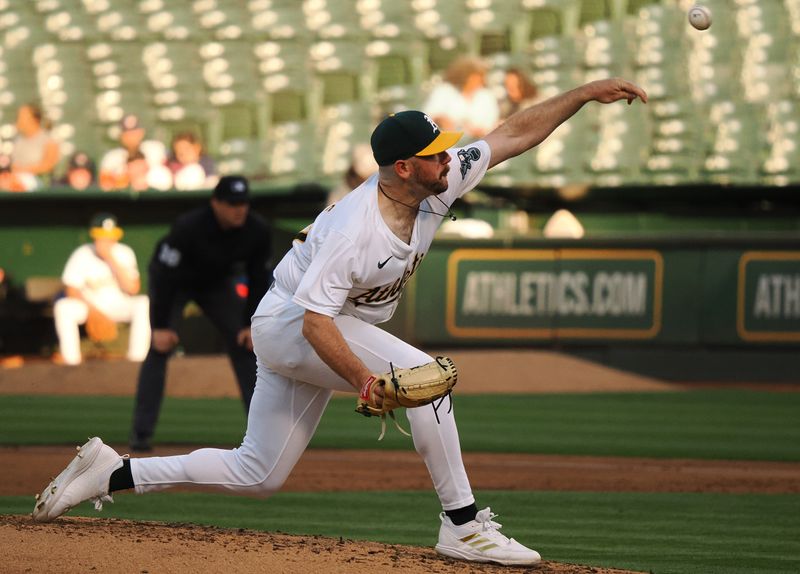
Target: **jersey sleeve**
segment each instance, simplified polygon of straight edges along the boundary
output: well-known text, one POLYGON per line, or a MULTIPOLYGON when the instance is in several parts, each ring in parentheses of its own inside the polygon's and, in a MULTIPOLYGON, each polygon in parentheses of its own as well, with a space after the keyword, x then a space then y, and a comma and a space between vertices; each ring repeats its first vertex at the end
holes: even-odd
POLYGON ((121 244, 117 244, 113 254, 118 263, 125 268, 130 273, 132 277, 139 278, 140 274, 139 272, 137 259, 134 250, 127 245, 121 244))
POLYGON ((191 244, 191 235, 189 227, 183 224, 183 220, 179 220, 171 229, 168 235, 158 242, 149 265, 149 293, 151 305, 151 324, 153 329, 164 329, 170 326, 172 306, 179 287, 180 279, 191 244))
POLYGON ((333 318, 339 314, 354 284, 357 257, 355 245, 350 239, 335 231, 330 231, 322 242, 317 252, 313 254, 309 265, 293 296, 293 301, 304 308, 333 318))
POLYGON ((81 256, 82 250, 79 248, 72 253, 68 259, 61 277, 62 281, 65 286, 77 288, 79 289, 83 287, 86 279, 84 271, 84 266, 81 262, 82 257, 81 256))
POLYGON ((488 168, 491 156, 490 148, 484 140, 479 140, 464 147, 450 149, 452 159, 448 176, 448 189, 441 197, 448 205, 475 187, 482 179, 488 168))

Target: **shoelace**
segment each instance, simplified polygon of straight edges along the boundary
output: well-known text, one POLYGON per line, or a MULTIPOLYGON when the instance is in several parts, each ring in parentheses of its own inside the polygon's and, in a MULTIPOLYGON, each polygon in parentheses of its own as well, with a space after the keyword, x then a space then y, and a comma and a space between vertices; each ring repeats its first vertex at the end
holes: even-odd
MULTIPOLYGON (((109 493, 102 494, 97 497, 90 498, 89 501, 94 503, 94 506, 97 511, 101 511, 103 508, 103 504, 106 502, 114 503, 113 496, 109 493)), ((121 459, 127 460, 131 457, 127 454, 121 456, 121 459)))
POLYGON ((500 537, 502 541, 509 542, 508 538, 498 531, 503 525, 492 520, 499 515, 491 512, 489 507, 480 511, 476 515, 475 521, 481 524, 481 527, 484 532, 491 532, 500 537))
POLYGON ((103 503, 106 502, 114 503, 112 495, 106 494, 107 495, 102 495, 98 497, 90 498, 90 501, 94 503, 94 506, 97 511, 101 511, 103 508, 103 503))

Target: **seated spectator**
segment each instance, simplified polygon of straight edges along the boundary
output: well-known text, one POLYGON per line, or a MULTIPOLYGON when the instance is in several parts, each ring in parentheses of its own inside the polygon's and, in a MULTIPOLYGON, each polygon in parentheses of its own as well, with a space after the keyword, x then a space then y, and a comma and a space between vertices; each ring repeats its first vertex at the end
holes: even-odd
POLYGON ((69 258, 62 275, 62 280, 66 288, 66 297, 57 300, 53 309, 60 350, 61 360, 67 365, 78 365, 82 359, 81 355, 79 326, 87 322, 90 313, 100 313, 115 322, 129 322, 131 326, 129 335, 128 360, 141 362, 147 354, 150 343, 149 298, 145 295, 138 295, 140 288, 140 278, 135 253, 130 247, 119 242, 124 234, 113 215, 105 213, 93 217, 90 227, 90 236, 93 241, 77 248, 69 258))
POLYGON ((17 134, 14 140, 11 156, 13 172, 19 175, 20 181, 30 190, 50 183, 52 173, 60 158, 60 147, 58 143, 46 129, 41 108, 33 104, 25 104, 18 109, 16 124, 17 134))
POLYGON ((501 119, 507 118, 514 113, 530 106, 538 102, 538 89, 523 70, 519 68, 511 67, 506 70, 504 78, 505 97, 500 103, 500 115, 501 119))
POLYGON ((545 238, 552 239, 579 239, 584 237, 585 231, 583 226, 574 214, 567 210, 562 208, 557 210, 548 220, 543 229, 543 234, 545 238))
POLYGON ((123 117, 120 123, 120 141, 121 147, 108 151, 101 160, 99 170, 99 182, 102 189, 108 191, 125 189, 130 187, 138 190, 150 187, 158 189, 169 189, 172 185, 172 181, 165 166, 166 152, 164 144, 154 140, 145 140, 146 133, 137 116, 129 114, 123 117), (131 175, 128 167, 141 168, 140 155, 144 158, 148 173, 153 169, 154 175, 149 177, 147 186, 141 188, 141 170, 136 172, 137 180, 134 187, 131 183, 131 175))
POLYGON ((483 137, 497 125, 499 118, 499 108, 496 96, 485 86, 486 66, 480 59, 466 56, 455 59, 448 67, 445 73, 443 82, 434 87, 422 108, 425 113, 438 124, 441 130, 463 131, 468 136, 475 138, 483 137))
POLYGON ((0 155, 0 190, 11 192, 23 192, 35 189, 36 185, 36 178, 30 174, 21 174, 13 172, 11 168, 11 157, 7 155, 0 155), (26 178, 31 186, 26 185, 26 178))
POLYGON ((135 191, 143 191, 149 189, 148 180, 149 165, 143 153, 137 151, 128 156, 127 162, 128 187, 135 191))
POLYGON ((96 174, 95 165, 92 159, 84 152, 80 151, 73 154, 70 158, 66 172, 60 183, 73 189, 78 190, 84 190, 97 185, 95 180, 96 174))
POLYGON ((213 160, 203 152, 203 147, 199 138, 193 132, 182 132, 174 136, 172 143, 172 153, 167 164, 173 175, 174 187, 179 190, 211 189, 216 185, 218 178, 215 164, 213 160))

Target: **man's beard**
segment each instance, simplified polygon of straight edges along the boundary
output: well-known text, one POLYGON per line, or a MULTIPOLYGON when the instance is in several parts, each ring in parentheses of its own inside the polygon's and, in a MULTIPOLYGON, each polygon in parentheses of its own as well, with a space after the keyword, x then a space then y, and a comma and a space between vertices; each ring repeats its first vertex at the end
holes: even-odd
POLYGON ((446 178, 443 179, 439 177, 435 178, 420 178, 417 171, 415 171, 410 178, 410 182, 414 189, 422 189, 429 193, 427 195, 437 195, 444 192, 448 189, 448 182, 446 178))

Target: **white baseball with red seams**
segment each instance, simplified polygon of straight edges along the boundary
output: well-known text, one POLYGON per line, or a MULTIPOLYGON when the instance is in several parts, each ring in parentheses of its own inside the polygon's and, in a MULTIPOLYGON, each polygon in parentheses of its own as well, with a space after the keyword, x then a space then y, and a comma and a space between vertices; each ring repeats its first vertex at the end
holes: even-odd
POLYGON ((688 19, 690 24, 697 30, 705 30, 709 28, 712 22, 712 15, 710 9, 702 5, 694 5, 688 12, 688 19))

